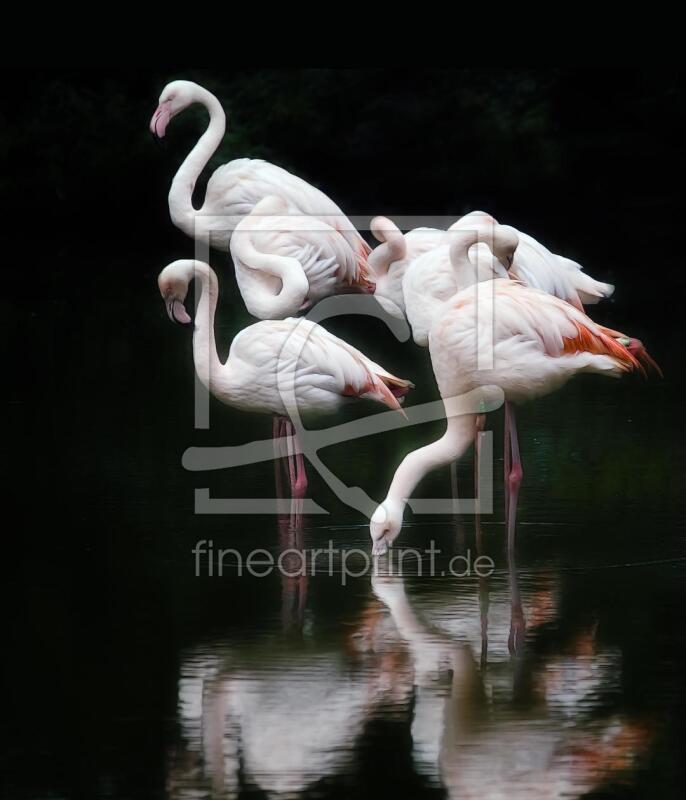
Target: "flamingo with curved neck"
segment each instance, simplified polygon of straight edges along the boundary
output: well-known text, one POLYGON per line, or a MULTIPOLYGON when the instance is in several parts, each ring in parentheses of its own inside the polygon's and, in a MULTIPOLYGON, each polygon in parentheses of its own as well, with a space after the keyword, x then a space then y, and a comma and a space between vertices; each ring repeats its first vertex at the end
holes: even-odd
POLYGON ((495 277, 509 278, 507 270, 511 265, 517 245, 518 237, 513 228, 498 225, 499 233, 495 235, 496 221, 488 215, 470 216, 459 219, 445 232, 438 246, 413 260, 406 269, 402 285, 406 313, 412 329, 413 339, 418 346, 429 347, 429 332, 438 308, 459 289, 463 289, 475 282, 489 280, 495 277))
POLYGON ((209 179, 203 206, 197 210, 192 203, 192 195, 198 178, 223 139, 226 127, 226 117, 219 101, 212 93, 195 83, 178 79, 168 84, 161 93, 158 106, 150 122, 150 130, 156 137, 163 137, 171 120, 192 104, 201 104, 209 112, 209 125, 174 176, 169 194, 169 208, 173 223, 191 237, 196 238, 211 229, 210 243, 220 249, 226 249, 237 225, 264 196, 275 195, 284 198, 293 212, 313 216, 328 222, 345 240, 348 246, 361 265, 365 264, 370 248, 338 206, 324 193, 302 179, 275 165, 259 159, 236 159, 218 168, 209 179))
POLYGON ((367 261, 375 283, 374 295, 381 306, 392 316, 405 319, 406 306, 403 291, 403 280, 406 270, 415 259, 439 246, 443 242, 445 235, 444 230, 425 227, 417 228, 409 231, 404 235, 393 221, 386 217, 379 216, 373 219, 370 226, 372 232, 380 244, 372 252, 367 261))
MULTIPOLYGON (((240 409, 275 415, 280 420, 275 426, 275 439, 288 435, 293 443, 296 431, 290 420, 291 415, 305 416, 310 414, 335 412, 348 398, 371 399, 403 413, 398 399, 408 392, 412 384, 389 373, 358 350, 307 319, 299 318, 260 321, 242 330, 234 339, 225 363, 219 361, 214 332, 214 320, 218 297, 218 286, 215 273, 205 262, 180 259, 164 268, 157 280, 170 320, 184 324, 192 322, 184 307, 190 283, 197 279, 200 285, 193 335, 193 354, 196 371, 201 382, 221 402, 240 409)), ((307 483, 302 452, 298 449, 297 456, 289 458, 288 471, 294 496, 303 496, 307 483)))
MULTIPOLYGON (((463 216, 448 229, 450 235, 457 231, 480 231, 479 243, 474 242, 475 250, 482 255, 484 264, 488 264, 490 256, 485 248, 492 247, 493 253, 511 278, 533 288, 537 288, 568 302, 583 312, 583 304, 591 304, 611 295, 614 289, 612 285, 595 280, 584 272, 580 265, 566 258, 554 254, 532 237, 513 228, 508 229, 518 238, 519 244, 510 263, 498 250, 495 242, 491 243, 494 226, 499 225, 491 215, 481 211, 473 211, 463 216)), ((402 286, 402 295, 408 319, 412 327, 415 343, 424 347, 428 346, 428 335, 436 307, 453 295, 458 288, 448 249, 449 237, 444 237, 442 244, 413 259, 406 265, 402 286)), ((494 276, 479 267, 481 281, 494 276)), ((507 277, 498 269, 499 276, 507 277)))
POLYGON ((249 312, 260 319, 279 319, 296 314, 330 295, 358 290, 370 291, 374 284, 366 283, 366 269, 360 265, 345 241, 334 228, 324 221, 310 216, 289 214, 288 203, 281 197, 269 196, 259 202, 251 213, 239 223, 231 239, 230 248, 239 289, 249 312))
MULTIPOLYGON (((557 389, 580 372, 594 372, 614 377, 655 365, 642 347, 632 348, 630 337, 614 339, 616 333, 596 324, 582 312, 563 300, 509 279, 494 279, 480 291, 475 291, 476 273, 469 259, 469 249, 474 243, 473 232, 458 232, 449 248, 455 282, 462 288, 435 311, 429 339, 432 364, 448 419, 445 434, 437 441, 408 454, 396 470, 386 498, 371 517, 370 528, 374 554, 383 554, 400 533, 405 505, 420 481, 430 471, 460 458, 475 437, 476 414, 451 415, 452 402, 470 392, 499 387, 505 395, 505 467, 508 546, 514 548, 514 528, 519 487, 523 476, 513 404, 547 394, 557 389), (492 367, 486 369, 479 362, 477 336, 485 318, 492 320, 492 367)), ((511 229, 496 224, 493 237, 493 250, 498 249, 507 258, 514 255, 518 240, 511 229)))

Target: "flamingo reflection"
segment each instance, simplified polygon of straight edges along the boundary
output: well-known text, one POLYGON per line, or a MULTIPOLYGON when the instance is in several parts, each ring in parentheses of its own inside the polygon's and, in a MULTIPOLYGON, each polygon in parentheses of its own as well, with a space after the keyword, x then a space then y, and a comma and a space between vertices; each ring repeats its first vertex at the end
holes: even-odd
POLYGON ((414 671, 414 709, 411 727, 414 767, 431 782, 444 787, 452 798, 543 798, 576 797, 612 782, 630 781, 653 739, 653 724, 613 710, 606 701, 620 692, 621 652, 600 643, 595 622, 579 629, 571 639, 541 655, 526 649, 555 620, 557 602, 553 583, 533 591, 521 591, 514 562, 509 563, 509 585, 481 582, 478 599, 459 593, 451 599, 433 592, 429 602, 420 595, 410 603, 402 577, 374 576, 373 591, 386 606, 402 640, 406 643, 414 671), (524 622, 526 607, 529 620, 528 631, 524 622))
POLYGON ((238 797, 244 789, 259 790, 268 796, 297 797, 323 780, 350 772, 355 746, 370 716, 388 705, 409 706, 412 690, 411 671, 405 649, 400 644, 393 624, 377 599, 370 597, 351 630, 319 643, 313 633, 308 606, 308 576, 298 574, 299 558, 294 551, 303 547, 304 527, 300 501, 294 499, 290 514, 277 520, 281 552, 292 551, 292 562, 284 558, 285 574, 281 578, 280 623, 276 630, 255 640, 220 639, 191 647, 182 655, 178 685, 178 744, 171 755, 168 773, 168 794, 177 800, 201 796, 238 797))

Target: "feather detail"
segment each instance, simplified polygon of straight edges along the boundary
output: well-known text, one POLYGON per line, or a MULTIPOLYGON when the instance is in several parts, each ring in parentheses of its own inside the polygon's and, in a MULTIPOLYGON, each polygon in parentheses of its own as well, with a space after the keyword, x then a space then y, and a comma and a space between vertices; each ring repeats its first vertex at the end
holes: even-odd
POLYGON ((625 371, 629 372, 638 370, 645 376, 645 369, 637 358, 631 353, 629 349, 618 340, 607 334, 599 327, 594 331, 578 320, 574 320, 574 325, 577 331, 577 335, 572 337, 563 336, 563 354, 570 354, 581 352, 587 352, 598 355, 608 355, 614 358, 625 371))
POLYGON ((398 411, 407 419, 406 415, 400 404, 398 399, 382 379, 373 374, 369 383, 362 387, 362 390, 358 397, 374 400, 381 403, 394 410, 398 411))
POLYGON ((398 378, 392 375, 385 373, 381 373, 377 375, 386 385, 396 398, 403 398, 408 394, 410 390, 415 388, 414 384, 408 380, 398 378))

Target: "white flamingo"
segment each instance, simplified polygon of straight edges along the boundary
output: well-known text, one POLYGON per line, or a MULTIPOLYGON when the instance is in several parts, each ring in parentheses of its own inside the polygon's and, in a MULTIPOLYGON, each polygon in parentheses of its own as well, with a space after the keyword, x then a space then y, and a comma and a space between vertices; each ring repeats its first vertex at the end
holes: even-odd
MULTIPOLYGON (((450 415, 451 400, 473 390, 482 391, 491 386, 500 387, 505 397, 505 466, 507 487, 508 543, 513 548, 515 514, 522 471, 516 427, 512 404, 547 394, 557 389, 581 371, 616 377, 635 370, 644 371, 641 361, 649 366, 655 366, 640 343, 597 325, 581 311, 556 297, 508 279, 499 279, 476 285, 474 270, 468 252, 474 241, 474 231, 453 231, 450 256, 455 272, 455 282, 462 289, 435 310, 429 337, 429 346, 433 368, 448 417, 446 434, 438 440, 409 454, 397 468, 386 498, 373 515, 370 525, 374 553, 384 553, 401 530, 404 507, 422 477, 432 469, 459 459, 475 436, 476 414, 450 415)), ((497 225, 494 232, 494 247, 510 258, 518 245, 512 229, 497 225)))
MULTIPOLYGON (((375 294, 383 293, 389 283, 394 289, 393 301, 404 309, 411 325, 415 342, 422 347, 428 346, 429 329, 437 306, 457 292, 454 270, 450 260, 450 244, 452 231, 469 230, 475 233, 470 256, 490 264, 488 246, 492 244, 494 226, 498 224, 492 216, 480 211, 474 211, 462 217, 450 227, 448 233, 431 229, 416 229, 420 231, 432 231, 433 237, 423 234, 425 246, 422 252, 416 245, 410 250, 410 233, 404 237, 395 224, 386 218, 380 218, 370 226, 377 237, 376 228, 382 226, 386 252, 392 251, 394 262, 387 269, 388 276, 380 288, 378 279, 375 294), (402 283, 402 292, 397 289, 397 283, 402 283)), ((532 237, 512 228, 519 238, 519 244, 510 263, 501 252, 494 252, 499 262, 492 265, 496 276, 507 277, 504 270, 508 271, 509 277, 558 297, 583 310, 583 304, 595 303, 612 294, 614 286, 596 280, 587 275, 577 263, 552 253, 532 237)), ((382 248, 377 248, 370 258, 370 266, 375 260, 375 254, 382 248)), ((490 279, 494 273, 481 275, 479 279, 490 279)))
POLYGON ((230 245, 238 286, 248 311, 260 319, 280 319, 294 315, 330 295, 357 290, 370 292, 374 285, 367 280, 367 272, 342 236, 326 222, 315 217, 289 214, 287 201, 283 197, 271 195, 261 200, 250 214, 239 223, 231 239, 230 245))
POLYGON ((374 296, 388 313, 401 319, 406 312, 403 290, 403 278, 408 267, 413 260, 441 245, 445 239, 445 231, 440 229, 424 227, 413 229, 403 235, 396 225, 387 217, 380 216, 373 219, 370 226, 372 233, 381 244, 374 249, 368 259, 368 265, 373 276, 375 285, 374 296))
POLYGON ((309 215, 326 221, 341 234, 362 267, 371 249, 342 211, 326 194, 295 175, 271 163, 259 159, 239 158, 219 167, 210 177, 202 207, 196 210, 191 202, 196 181, 223 139, 226 126, 225 114, 219 101, 212 93, 195 83, 178 79, 168 84, 161 93, 158 106, 150 122, 150 130, 157 137, 163 137, 171 119, 194 103, 205 106, 210 118, 208 127, 186 158, 174 177, 169 194, 169 209, 173 223, 193 239, 198 236, 197 226, 202 223, 203 216, 220 217, 219 229, 213 231, 211 241, 214 247, 226 250, 234 228, 254 207, 264 197, 275 194, 285 199, 294 213, 309 215))
MULTIPOLYGON (((194 323, 193 344, 194 363, 199 379, 218 400, 236 408, 275 415, 275 436, 284 436, 284 428, 293 439, 295 435, 290 416, 297 412, 300 416, 334 412, 348 398, 363 398, 377 401, 402 412, 398 399, 407 393, 412 384, 389 373, 358 350, 307 319, 301 318, 258 322, 239 332, 233 340, 227 361, 222 365, 217 352, 214 333, 214 319, 218 296, 217 277, 204 261, 180 260, 165 267, 159 275, 158 285, 171 320, 185 324, 192 322, 183 304, 190 284, 196 278, 201 286, 194 323)), ((290 473, 293 495, 302 496, 308 484, 302 453, 298 453, 290 473)))

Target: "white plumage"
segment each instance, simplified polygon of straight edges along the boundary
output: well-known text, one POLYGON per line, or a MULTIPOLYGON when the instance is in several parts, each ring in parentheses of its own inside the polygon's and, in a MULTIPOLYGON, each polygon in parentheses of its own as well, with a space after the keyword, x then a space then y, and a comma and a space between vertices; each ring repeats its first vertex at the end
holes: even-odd
MULTIPOLYGON (((429 331, 437 305, 451 297, 458 289, 450 258, 451 234, 456 231, 475 231, 481 240, 470 248, 471 261, 488 264, 490 257, 488 246, 493 236, 494 218, 484 212, 474 211, 464 216, 451 226, 447 232, 435 230, 432 237, 425 235, 421 241, 426 246, 409 249, 409 233, 405 238, 407 250, 403 256, 402 235, 390 220, 382 219, 387 242, 393 236, 395 261, 387 270, 384 287, 380 291, 378 278, 376 294, 388 293, 387 285, 394 287, 393 301, 404 310, 412 328, 414 341, 421 346, 428 346, 429 331), (402 290, 397 289, 400 282, 402 290)), ((612 294, 613 288, 610 284, 599 282, 584 273, 580 265, 569 259, 555 255, 531 236, 512 229, 519 236, 519 244, 511 264, 494 265, 494 272, 480 269, 479 280, 487 280, 497 275, 505 277, 504 270, 508 270, 509 276, 564 300, 582 310, 582 304, 594 303, 612 294)), ((375 253, 388 245, 383 245, 370 256, 370 264, 374 265, 375 253)))
POLYGON ((411 230, 404 235, 392 221, 385 217, 377 217, 372 220, 371 229, 381 244, 373 250, 367 261, 375 284, 374 295, 385 310, 394 316, 401 317, 406 313, 405 300, 403 290, 403 281, 407 268, 414 260, 438 247, 445 240, 445 230, 423 227, 411 230))
MULTIPOLYGON (((514 534, 514 513, 522 473, 513 412, 509 403, 531 399, 554 391, 579 372, 593 372, 613 376, 643 368, 638 358, 648 365, 654 364, 638 341, 630 339, 596 324, 580 310, 558 298, 508 279, 478 282, 469 254, 474 241, 473 233, 468 230, 454 231, 449 253, 456 285, 465 287, 443 303, 436 302, 429 337, 429 346, 433 369, 448 417, 447 430, 442 438, 409 454, 398 467, 385 500, 371 518, 370 529, 376 553, 383 553, 401 530, 404 507, 419 481, 430 470, 460 458, 475 437, 477 417, 474 413, 450 416, 451 398, 458 398, 473 390, 482 391, 493 385, 504 392, 506 406, 506 437, 506 477, 510 483, 508 534, 511 540, 514 534)), ((517 247, 517 236, 510 227, 497 225, 493 234, 493 248, 506 263, 510 263, 517 247)), ((482 259, 484 268, 496 271, 499 261, 492 254, 489 259, 482 259)))
POLYGON ((634 357, 582 312, 556 297, 507 279, 497 279, 490 282, 472 286, 460 291, 435 313, 429 339, 431 359, 441 395, 448 398, 483 386, 496 385, 504 391, 506 400, 519 403, 554 391, 580 371, 591 371, 617 376, 636 366, 634 357), (489 325, 493 325, 493 369, 480 368, 477 359, 480 342, 490 344, 489 325), (586 343, 596 351, 582 349, 586 343))
POLYGON ((209 112, 210 120, 208 127, 179 169, 172 183, 169 195, 169 209, 173 223, 194 239, 204 232, 212 231, 211 245, 221 249, 227 249, 233 230, 260 200, 270 195, 276 195, 286 200, 292 212, 312 216, 328 222, 343 238, 352 252, 363 261, 371 250, 339 207, 323 192, 284 169, 263 160, 246 158, 236 159, 218 168, 209 179, 204 202, 200 210, 192 206, 192 195, 197 179, 222 140, 225 132, 225 114, 217 98, 204 88, 192 82, 180 80, 167 85, 160 96, 158 106, 150 122, 150 130, 155 136, 164 137, 169 120, 194 103, 202 104, 209 112))
POLYGON ((375 400, 395 409, 401 409, 396 396, 406 393, 411 384, 392 375, 355 348, 327 331, 323 327, 303 318, 262 321, 241 330, 233 340, 227 361, 222 365, 217 354, 213 327, 217 296, 217 277, 206 263, 190 260, 181 260, 168 265, 157 280, 171 319, 181 322, 191 321, 183 307, 189 284, 196 277, 202 286, 194 328, 194 361, 199 378, 220 401, 242 409, 290 417, 297 410, 301 415, 334 411, 346 398, 357 397, 375 400))
POLYGON ((344 238, 327 223, 315 217, 289 214, 287 202, 282 197, 268 196, 258 203, 250 214, 240 222, 231 239, 230 247, 240 292, 249 312, 260 319, 279 319, 293 315, 330 295, 353 290, 369 292, 371 288, 363 261, 353 252, 344 238))

